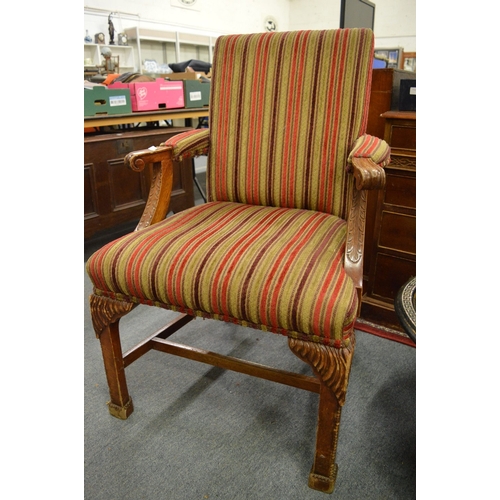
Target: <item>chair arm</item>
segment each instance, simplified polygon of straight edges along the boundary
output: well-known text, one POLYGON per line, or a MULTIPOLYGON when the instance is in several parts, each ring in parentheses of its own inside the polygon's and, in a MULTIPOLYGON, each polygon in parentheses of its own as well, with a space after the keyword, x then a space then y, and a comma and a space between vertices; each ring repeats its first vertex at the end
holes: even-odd
POLYGON ((149 149, 132 152, 125 157, 125 165, 138 172, 143 170, 148 165, 152 165, 152 180, 149 194, 145 209, 137 226, 136 231, 144 228, 163 220, 166 216, 170 202, 173 180, 173 161, 181 161, 185 159, 208 154, 209 144, 209 129, 197 129, 177 134, 163 143, 157 148, 153 147, 149 149))
POLYGON ((356 181, 356 188, 359 190, 368 189, 368 190, 385 188, 385 171, 382 169, 390 163, 390 147, 385 141, 370 135, 365 134, 357 139, 348 158, 348 171, 352 172, 356 181))
POLYGON ((125 165, 135 171, 140 172, 148 165, 152 164, 152 180, 149 194, 144 211, 138 224, 135 230, 139 230, 156 223, 164 219, 167 213, 170 202, 173 180, 173 160, 172 149, 169 145, 164 147, 153 148, 131 152, 124 159, 125 165))
POLYGON ((187 158, 193 158, 202 155, 207 155, 209 150, 209 128, 192 130, 178 134, 170 138, 160 145, 171 146, 172 148, 174 161, 181 161, 187 158))
POLYGON ((390 147, 386 142, 370 135, 364 135, 356 140, 348 159, 348 171, 352 172, 355 180, 355 185, 352 190, 352 195, 347 223, 347 235, 344 265, 346 272, 354 282, 358 295, 358 316, 361 311, 361 307, 363 280, 363 258, 367 200, 367 190, 381 189, 385 188, 385 174, 384 167, 390 163, 390 147))

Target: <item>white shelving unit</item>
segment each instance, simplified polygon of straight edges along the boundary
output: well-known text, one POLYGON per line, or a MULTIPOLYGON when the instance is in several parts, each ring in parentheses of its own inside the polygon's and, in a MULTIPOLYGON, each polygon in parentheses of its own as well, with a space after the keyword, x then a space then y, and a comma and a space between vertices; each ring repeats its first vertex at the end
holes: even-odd
POLYGON ((138 28, 126 28, 125 33, 127 34, 129 42, 133 44, 137 52, 138 65, 140 66, 139 71, 142 71, 142 66, 145 60, 155 60, 159 65, 186 61, 191 59, 195 59, 207 62, 211 62, 216 37, 211 36, 187 33, 176 31, 168 31, 138 28))
POLYGON ((120 73, 135 71, 136 67, 133 47, 129 45, 109 45, 90 43, 84 43, 84 59, 90 59, 93 64, 84 64, 84 66, 100 66, 104 63, 104 58, 101 54, 102 47, 108 47, 111 51, 113 56, 119 56, 119 69, 120 73))

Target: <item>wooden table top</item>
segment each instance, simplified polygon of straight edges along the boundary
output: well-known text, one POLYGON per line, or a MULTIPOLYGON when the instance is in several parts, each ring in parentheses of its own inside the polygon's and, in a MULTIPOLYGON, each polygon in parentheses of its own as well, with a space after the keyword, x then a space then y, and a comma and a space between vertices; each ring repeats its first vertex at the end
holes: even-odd
POLYGON ((136 123, 157 121, 179 119, 200 118, 209 116, 209 110, 207 106, 203 108, 188 108, 164 110, 146 111, 136 112, 128 114, 112 115, 100 115, 84 117, 84 128, 136 123))

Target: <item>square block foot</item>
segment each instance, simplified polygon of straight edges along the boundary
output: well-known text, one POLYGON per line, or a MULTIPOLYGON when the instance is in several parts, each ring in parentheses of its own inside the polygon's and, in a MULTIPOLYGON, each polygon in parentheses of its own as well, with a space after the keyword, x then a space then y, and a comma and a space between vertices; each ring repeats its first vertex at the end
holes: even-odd
POLYGON ((333 492, 336 480, 338 468, 337 464, 334 464, 332 469, 331 476, 327 477, 322 475, 318 475, 311 471, 309 477, 308 486, 313 489, 319 491, 326 493, 331 493, 333 492))
POLYGON ((127 419, 129 415, 133 412, 134 408, 133 406, 132 399, 129 400, 124 406, 120 406, 115 404, 110 401, 106 404, 108 404, 109 413, 113 416, 120 419, 125 420, 127 419))

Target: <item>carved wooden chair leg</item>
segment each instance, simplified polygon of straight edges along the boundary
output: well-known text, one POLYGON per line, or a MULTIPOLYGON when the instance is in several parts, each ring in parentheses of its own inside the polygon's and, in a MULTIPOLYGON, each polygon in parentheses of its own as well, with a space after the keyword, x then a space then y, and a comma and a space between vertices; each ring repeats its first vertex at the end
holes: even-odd
POLYGON ((320 382, 320 393, 316 440, 315 459, 309 477, 309 487, 322 492, 331 493, 334 489, 338 467, 335 462, 341 413, 341 409, 345 400, 355 341, 353 334, 350 347, 340 349, 311 342, 289 338, 289 347, 297 356, 312 367, 320 382))
POLYGON ((118 301, 95 295, 90 295, 90 307, 94 329, 97 337, 100 341, 103 357, 105 370, 111 399, 108 403, 109 412, 114 416, 121 419, 126 419, 133 411, 133 404, 128 392, 125 375, 125 370, 118 325, 120 319, 134 308, 135 304, 118 301))

